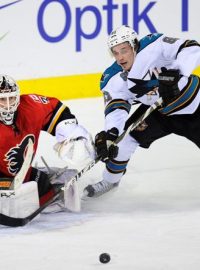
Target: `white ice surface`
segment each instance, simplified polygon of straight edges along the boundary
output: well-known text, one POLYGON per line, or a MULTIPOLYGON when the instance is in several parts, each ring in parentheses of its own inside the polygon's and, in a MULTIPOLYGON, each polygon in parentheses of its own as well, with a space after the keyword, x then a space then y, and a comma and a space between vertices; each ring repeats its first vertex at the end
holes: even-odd
MULTIPOLYGON (((11 228, 0 226, 0 270, 85 270, 102 269, 123 270, 200 270, 200 153, 197 147, 182 137, 171 135, 154 143, 149 150, 138 149, 128 166, 128 170, 117 190, 96 199, 89 199, 82 202, 82 209, 81 213, 42 214, 39 218, 26 226, 21 228, 11 228), (103 252, 107 252, 112 256, 109 264, 101 264, 98 260, 98 255, 103 252)), ((90 130, 93 135, 103 128, 103 104, 100 98, 95 99, 73 100, 66 102, 82 124, 90 130)), ((51 147, 53 140, 42 134, 38 156, 43 155, 50 165, 62 165, 55 157, 51 147)), ((79 180, 80 190, 89 182, 95 182, 101 179, 103 164, 99 163, 79 180)))

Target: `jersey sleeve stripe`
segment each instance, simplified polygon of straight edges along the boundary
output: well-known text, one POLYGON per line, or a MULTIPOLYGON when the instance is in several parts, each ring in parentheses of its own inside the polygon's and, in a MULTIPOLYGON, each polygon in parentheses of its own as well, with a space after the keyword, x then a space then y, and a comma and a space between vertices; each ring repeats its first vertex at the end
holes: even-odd
POLYGON ((63 112, 66 108, 66 106, 62 104, 62 106, 58 109, 50 123, 48 127, 47 132, 51 134, 59 118, 63 112))
POLYGON ((198 76, 192 75, 187 85, 183 88, 182 93, 178 98, 167 106, 163 108, 159 109, 159 110, 161 113, 166 115, 184 108, 189 105, 193 101, 197 94, 199 90, 200 85, 200 81, 198 76))
POLYGON ((176 55, 176 58, 178 54, 185 48, 187 48, 193 46, 200 46, 200 44, 195 40, 186 40, 180 47, 176 55))
POLYGON ((118 100, 113 100, 106 106, 105 111, 105 116, 106 116, 110 113, 117 109, 119 109, 127 111, 128 114, 131 108, 131 105, 126 101, 125 100, 117 99, 118 100))

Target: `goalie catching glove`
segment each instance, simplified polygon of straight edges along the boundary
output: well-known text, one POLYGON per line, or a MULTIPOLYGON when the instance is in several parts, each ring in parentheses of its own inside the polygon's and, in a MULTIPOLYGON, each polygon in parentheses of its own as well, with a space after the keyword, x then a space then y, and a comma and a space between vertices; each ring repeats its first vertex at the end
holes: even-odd
POLYGON ((163 101, 163 106, 166 106, 178 97, 180 93, 180 91, 178 86, 178 82, 180 78, 180 75, 179 70, 171 69, 167 69, 163 67, 162 69, 161 67, 161 73, 160 73, 158 78, 159 84, 158 92, 159 92, 160 97, 162 97, 163 101))
POLYGON ((86 129, 80 125, 77 124, 76 119, 69 119, 61 122, 57 125, 56 130, 56 138, 58 142, 55 144, 54 149, 57 153, 59 157, 60 158, 68 163, 73 165, 77 165, 81 166, 82 164, 90 161, 94 159, 95 157, 95 153, 94 144, 92 138, 92 137, 86 129))
POLYGON ((117 157, 118 153, 118 146, 112 143, 118 138, 119 133, 118 129, 115 127, 112 128, 106 132, 107 131, 102 131, 96 135, 95 139, 95 143, 97 154, 101 159, 104 162, 108 162, 108 161, 117 157))

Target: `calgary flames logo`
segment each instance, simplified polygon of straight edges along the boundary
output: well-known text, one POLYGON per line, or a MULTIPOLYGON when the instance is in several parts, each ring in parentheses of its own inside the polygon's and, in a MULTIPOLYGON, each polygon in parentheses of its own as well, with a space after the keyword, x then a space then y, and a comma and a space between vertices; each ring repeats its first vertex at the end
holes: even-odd
POLYGON ((34 135, 27 135, 21 142, 21 143, 12 148, 6 153, 5 157, 6 157, 5 159, 8 163, 7 167, 10 174, 15 175, 17 174, 21 167, 23 163, 26 153, 28 142, 30 138, 34 143, 34 135))

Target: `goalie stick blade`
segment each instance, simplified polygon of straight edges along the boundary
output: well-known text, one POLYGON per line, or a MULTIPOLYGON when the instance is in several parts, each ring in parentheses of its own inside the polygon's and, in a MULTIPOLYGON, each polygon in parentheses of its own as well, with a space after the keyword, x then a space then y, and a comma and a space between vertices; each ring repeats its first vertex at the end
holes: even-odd
POLYGON ((16 227, 23 226, 27 223, 28 223, 27 219, 25 218, 15 218, 7 216, 3 214, 0 214, 0 224, 5 226, 16 227))

